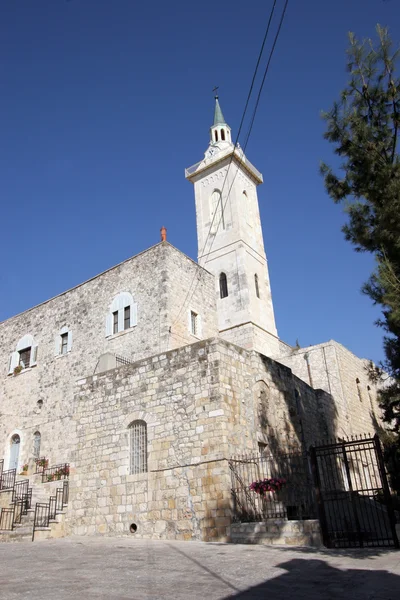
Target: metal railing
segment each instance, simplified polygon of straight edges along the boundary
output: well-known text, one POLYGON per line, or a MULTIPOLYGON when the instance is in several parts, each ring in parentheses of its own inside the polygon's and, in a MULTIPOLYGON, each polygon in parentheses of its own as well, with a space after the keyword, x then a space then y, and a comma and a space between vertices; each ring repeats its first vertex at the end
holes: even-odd
POLYGON ((56 488, 56 495, 50 497, 49 503, 36 503, 35 510, 33 528, 32 537, 32 541, 34 541, 35 531, 40 528, 48 528, 51 521, 55 520, 57 514, 61 514, 68 503, 69 489, 69 482, 65 480, 62 488, 56 488))
POLYGON ((44 472, 43 471, 48 467, 48 459, 45 458, 47 457, 40 457, 35 460, 36 467, 35 474, 39 474, 44 472))
POLYGON ((3 471, 4 465, 4 459, 0 459, 0 479, 3 471))
POLYGON ((0 478, 0 490, 9 490, 14 488, 15 481, 16 475, 16 469, 9 469, 11 470, 3 471, 0 478))
POLYGON ((41 528, 49 528, 50 512, 50 503, 36 503, 35 508, 33 530, 32 537, 32 541, 34 541, 34 537, 36 529, 41 528))
POLYGON ((14 520, 14 508, 4 508, 0 509, 0 530, 7 531, 11 531, 13 530, 14 520))
POLYGON ((48 482, 61 480, 69 478, 69 463, 63 463, 49 467, 43 470, 42 477, 42 482, 44 483, 48 482))
POLYGON ((119 355, 115 355, 117 366, 120 365, 124 365, 133 364, 133 361, 119 355))
POLYGON ((307 455, 303 453, 294 453, 275 456, 268 456, 260 455, 235 457, 229 461, 232 481, 233 520, 237 522, 260 521, 270 518, 282 518, 292 520, 316 519, 317 513, 312 477, 307 455), (283 479, 287 481, 279 491, 267 492, 262 496, 249 488, 252 482, 273 478, 283 479))
POLYGON ((15 482, 13 489, 13 501, 15 501, 21 499, 24 495, 28 494, 29 486, 29 479, 25 479, 27 480, 23 480, 15 482))

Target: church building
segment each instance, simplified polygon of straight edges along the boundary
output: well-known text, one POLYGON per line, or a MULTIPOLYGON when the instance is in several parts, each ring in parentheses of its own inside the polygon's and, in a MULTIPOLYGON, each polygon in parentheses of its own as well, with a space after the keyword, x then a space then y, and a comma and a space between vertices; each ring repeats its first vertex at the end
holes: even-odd
POLYGON ((168 539, 229 540, 232 517, 230 457, 245 454, 263 455, 306 450, 317 440, 375 432, 381 421, 376 388, 368 379, 366 362, 333 340, 306 348, 292 347, 278 337, 257 195, 263 176, 234 142, 216 97, 214 119, 207 148, 201 161, 186 169, 186 179, 194 185, 199 261, 194 262, 167 241, 164 227, 158 244, 69 290, 0 324, 0 454, 4 470, 34 471, 35 460, 45 456, 50 465, 69 463, 70 487, 68 508, 65 517, 65 535, 130 535, 168 539))

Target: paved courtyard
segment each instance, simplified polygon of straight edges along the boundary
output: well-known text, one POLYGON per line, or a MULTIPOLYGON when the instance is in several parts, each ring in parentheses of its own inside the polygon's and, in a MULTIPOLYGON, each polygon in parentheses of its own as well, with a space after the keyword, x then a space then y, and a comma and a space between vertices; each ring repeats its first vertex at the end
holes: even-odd
POLYGON ((67 538, 69 539, 32 543, 0 544, 0 599, 61 600, 114 600, 172 600, 191 599, 221 600, 226 598, 245 599, 308 599, 397 600, 400 596, 400 552, 380 550, 372 551, 320 551, 296 548, 180 542, 146 541, 131 538, 67 538))

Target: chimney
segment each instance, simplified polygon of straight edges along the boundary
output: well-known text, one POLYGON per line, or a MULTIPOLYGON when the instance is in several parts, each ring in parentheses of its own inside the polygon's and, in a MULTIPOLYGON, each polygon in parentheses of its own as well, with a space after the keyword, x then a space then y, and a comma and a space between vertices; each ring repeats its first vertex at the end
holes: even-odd
POLYGON ((161 241, 166 241, 167 239, 167 230, 164 226, 160 228, 161 237, 161 241))

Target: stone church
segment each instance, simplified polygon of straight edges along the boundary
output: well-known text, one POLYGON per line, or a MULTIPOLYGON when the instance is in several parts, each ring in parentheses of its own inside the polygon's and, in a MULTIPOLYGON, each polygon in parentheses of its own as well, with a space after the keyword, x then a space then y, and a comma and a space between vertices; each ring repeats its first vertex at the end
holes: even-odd
POLYGON ((52 464, 70 463, 70 496, 66 520, 66 534, 128 534, 133 524, 136 536, 178 539, 228 540, 231 521, 231 479, 228 458, 243 453, 264 454, 291 449, 304 450, 317 440, 376 431, 380 418, 376 389, 367 377, 366 362, 333 340, 306 348, 293 348, 278 337, 256 189, 264 181, 261 174, 234 142, 216 97, 214 121, 210 129, 210 142, 202 160, 186 170, 186 177, 194 186, 198 243, 197 264, 169 243, 163 227, 160 243, 69 290, 0 324, 0 445, 5 469, 32 467, 35 458, 44 457, 52 464))

